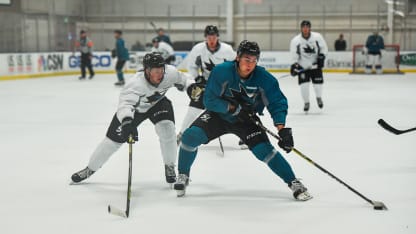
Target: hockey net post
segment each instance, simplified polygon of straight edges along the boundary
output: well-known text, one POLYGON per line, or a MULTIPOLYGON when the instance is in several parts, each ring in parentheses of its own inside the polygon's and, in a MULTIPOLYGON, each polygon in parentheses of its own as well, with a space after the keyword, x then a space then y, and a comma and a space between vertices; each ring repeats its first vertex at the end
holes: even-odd
MULTIPOLYGON (((383 74, 404 74, 400 70, 400 45, 396 44, 386 44, 383 52, 382 53, 381 63, 383 72, 383 74)), ((363 51, 364 45, 360 44, 358 45, 354 45, 352 51, 352 70, 351 74, 365 74, 365 67, 367 59, 366 60, 367 55, 363 51)), ((373 73, 375 73, 374 70, 373 68, 373 73)))

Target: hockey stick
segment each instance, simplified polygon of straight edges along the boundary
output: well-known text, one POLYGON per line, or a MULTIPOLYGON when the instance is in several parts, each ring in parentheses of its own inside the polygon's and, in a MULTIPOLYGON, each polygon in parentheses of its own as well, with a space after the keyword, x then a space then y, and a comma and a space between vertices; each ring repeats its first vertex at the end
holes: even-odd
MULTIPOLYGON (((297 154, 310 163, 319 169, 333 178, 340 183, 348 188, 348 189, 356 194, 372 205, 375 210, 387 210, 387 208, 382 201, 374 201, 366 197, 350 186, 337 177, 333 174, 327 170, 299 151, 296 148, 292 147, 292 150, 297 154)), ((280 141, 281 137, 277 135, 262 125, 259 121, 252 119, 253 122, 263 130, 265 131, 275 138, 280 141)))
POLYGON ((150 24, 153 28, 156 33, 158 33, 158 30, 156 26, 153 21, 148 22, 150 23, 150 24))
POLYGON ((378 122, 378 124, 386 130, 394 134, 398 135, 409 132, 414 131, 416 130, 416 127, 405 130, 399 130, 395 128, 394 128, 382 119, 379 119, 378 122))
POLYGON ((129 146, 129 165, 128 180, 127 195, 127 199, 126 210, 124 211, 115 207, 108 205, 108 211, 110 214, 117 215, 126 218, 130 217, 129 216, 130 205, 131 191, 132 169, 132 144, 134 144, 134 140, 132 135, 130 135, 129 138, 128 142, 129 146))
POLYGON ((219 137, 218 137, 220 148, 222 155, 220 156, 224 156, 224 150, 221 138, 219 137))

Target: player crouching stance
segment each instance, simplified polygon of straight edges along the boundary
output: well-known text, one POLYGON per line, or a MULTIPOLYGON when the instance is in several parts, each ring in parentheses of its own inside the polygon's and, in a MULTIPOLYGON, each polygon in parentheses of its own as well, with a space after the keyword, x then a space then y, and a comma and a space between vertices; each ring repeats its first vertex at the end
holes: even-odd
POLYGON ((212 70, 205 89, 204 102, 206 109, 182 135, 179 153, 178 169, 179 175, 174 187, 179 197, 185 195, 185 190, 189 183, 190 169, 197 155, 197 149, 202 144, 206 144, 217 137, 230 133, 235 134, 247 144, 250 150, 259 160, 263 162, 291 188, 295 199, 304 201, 312 198, 307 189, 295 176, 289 164, 285 159, 271 144, 266 134, 254 121, 260 121, 256 113, 262 114, 265 106, 268 110, 282 140, 277 144, 287 152, 290 152, 293 146, 293 139, 291 129, 285 127, 287 111, 287 99, 281 91, 277 80, 262 67, 256 65, 260 55, 260 49, 256 42, 250 42, 245 40, 240 43, 235 61, 219 64, 212 70))
POLYGON ((119 149, 121 145, 127 141, 129 136, 132 134, 137 142, 138 135, 137 128, 144 120, 149 119, 155 126, 155 130, 159 138, 162 155, 165 167, 166 182, 171 184, 176 181, 175 167, 177 147, 174 120, 174 114, 171 102, 165 95, 168 89, 174 86, 182 91, 191 84, 192 79, 183 73, 179 72, 176 68, 170 65, 166 65, 161 55, 157 53, 147 53, 143 59, 143 70, 138 71, 123 88, 120 95, 118 109, 109 127, 105 138, 97 147, 91 156, 87 167, 84 169, 72 175, 72 182, 78 183, 86 179, 99 169, 110 157, 114 153, 119 149))

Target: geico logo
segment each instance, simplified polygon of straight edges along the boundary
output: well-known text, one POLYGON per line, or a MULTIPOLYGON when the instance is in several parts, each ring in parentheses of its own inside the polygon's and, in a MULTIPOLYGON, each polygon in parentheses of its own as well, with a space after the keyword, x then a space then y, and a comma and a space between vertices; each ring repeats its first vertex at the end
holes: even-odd
MULTIPOLYGON (((92 65, 95 67, 107 67, 111 66, 111 56, 107 55, 103 55, 97 56, 99 55, 93 55, 92 61, 92 65)), ((81 57, 79 56, 75 56, 71 55, 69 58, 69 66, 70 68, 79 67, 81 62, 81 57)))

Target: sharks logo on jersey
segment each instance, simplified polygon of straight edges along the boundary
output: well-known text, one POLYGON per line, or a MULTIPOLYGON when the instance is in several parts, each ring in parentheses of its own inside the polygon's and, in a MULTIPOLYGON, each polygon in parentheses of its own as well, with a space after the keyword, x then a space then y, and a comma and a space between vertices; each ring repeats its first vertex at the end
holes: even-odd
POLYGON ((309 54, 314 54, 316 53, 315 48, 316 47, 309 45, 311 44, 307 44, 306 47, 303 48, 304 53, 309 54))
POLYGON ((166 92, 167 92, 167 88, 166 90, 162 90, 161 92, 155 91, 153 95, 147 97, 147 103, 154 103, 158 101, 164 97, 166 92))
POLYGON ((226 96, 225 99, 227 99, 231 102, 240 104, 241 105, 246 105, 253 106, 255 102, 256 98, 258 94, 258 88, 256 87, 247 86, 245 87, 241 84, 239 84, 239 90, 233 88, 229 88, 230 96, 226 96))
POLYGON ((208 62, 204 62, 206 70, 210 71, 211 73, 212 69, 216 66, 215 65, 211 59, 209 59, 209 64, 208 62))

